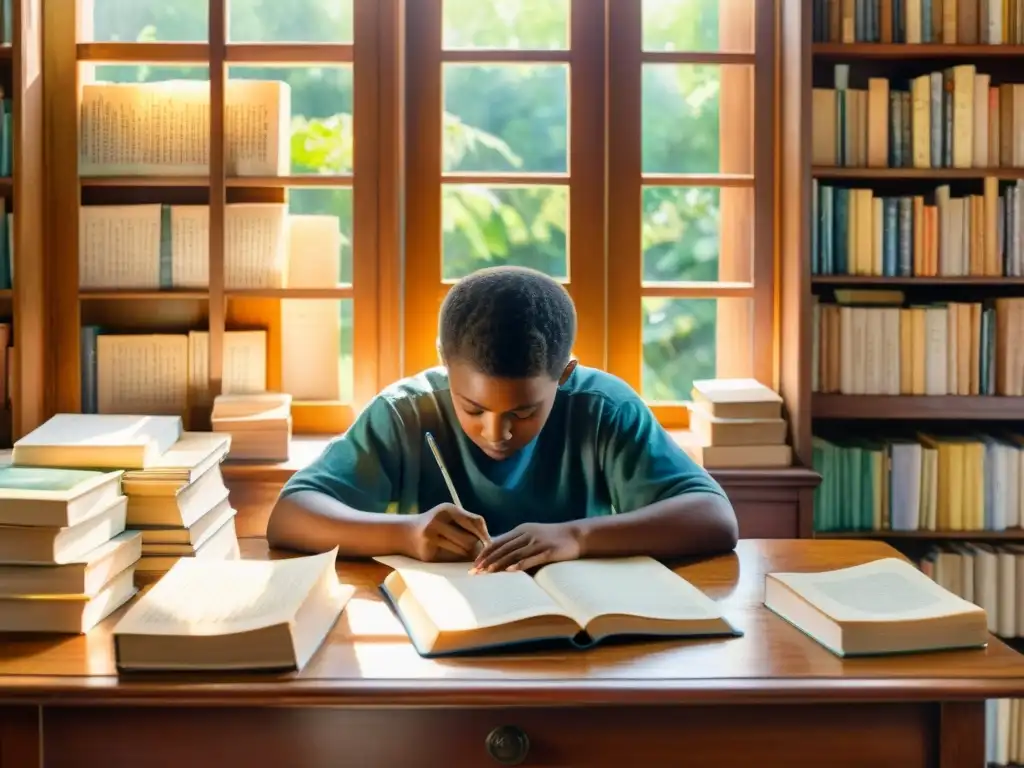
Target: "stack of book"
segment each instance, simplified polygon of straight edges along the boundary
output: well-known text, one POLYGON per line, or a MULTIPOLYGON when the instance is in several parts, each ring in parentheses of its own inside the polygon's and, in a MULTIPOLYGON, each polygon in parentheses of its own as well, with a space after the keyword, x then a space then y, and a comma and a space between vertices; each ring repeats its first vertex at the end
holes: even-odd
POLYGON ((190 557, 221 560, 239 559, 239 548, 234 520, 235 516, 219 465, 229 451, 231 439, 228 435, 185 431, 172 447, 147 467, 125 471, 121 486, 127 497, 127 528, 140 531, 142 538, 142 557, 137 570, 140 584, 165 574, 181 558, 190 557))
POLYGON ((140 560, 136 569, 136 581, 143 583, 166 572, 181 557, 232 559, 240 556, 233 515, 219 467, 230 447, 230 436, 183 432, 181 417, 98 414, 59 414, 15 443, 11 461, 17 467, 43 467, 62 470, 118 470, 117 492, 121 499, 120 528, 140 532, 140 560))
POLYGON ((292 434, 291 395, 282 393, 257 393, 253 394, 232 394, 220 395, 215 398, 211 418, 213 433, 227 433, 231 436, 230 458, 237 460, 251 460, 281 462, 288 461, 290 442, 292 434))
POLYGON ((85 633, 135 595, 134 572, 141 553, 141 535, 125 531, 127 500, 120 490, 121 472, 7 466, 0 468, 0 632, 20 632, 85 633))
POLYGON ((792 462, 792 450, 786 443, 787 425, 782 416, 782 398, 770 388, 753 379, 694 380, 690 410, 690 431, 682 445, 696 462, 707 468, 768 468, 789 467, 792 462))

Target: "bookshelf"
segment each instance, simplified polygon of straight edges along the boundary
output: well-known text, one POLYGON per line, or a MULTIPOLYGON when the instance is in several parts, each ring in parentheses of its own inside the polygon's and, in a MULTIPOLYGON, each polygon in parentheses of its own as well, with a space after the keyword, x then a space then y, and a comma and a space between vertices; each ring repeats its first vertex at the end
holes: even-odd
MULTIPOLYGON (((374 262, 379 185, 376 174, 379 51, 372 45, 353 46, 354 38, 373 40, 387 4, 354 0, 346 34, 331 42, 235 41, 226 0, 208 0, 208 17, 189 21, 202 42, 118 42, 136 35, 111 33, 109 11, 100 30, 97 0, 61 0, 45 6, 48 118, 55 124, 77 126, 78 145, 66 141, 67 129, 54 131, 48 166, 49 215, 64 225, 51 236, 52 412, 88 411, 110 390, 95 383, 103 368, 104 338, 148 335, 188 337, 187 363, 177 342, 149 356, 168 361, 165 369, 188 367, 186 421, 190 429, 208 428, 211 398, 221 391, 250 391, 231 339, 244 330, 265 332, 265 390, 289 391, 288 354, 294 355, 301 322, 311 322, 309 313, 332 311, 336 339, 326 355, 307 349, 308 359, 337 358, 336 386, 305 397, 296 390, 292 409, 294 434, 337 434, 349 425, 359 402, 365 402, 377 389, 377 355, 360 353, 360 345, 376 350, 377 264, 374 262), (100 162, 114 91, 102 92, 95 84, 174 82, 162 107, 149 95, 151 110, 200 110, 203 116, 185 129, 193 131, 183 151, 179 136, 162 147, 204 160, 174 166, 150 149, 148 166, 100 162), (305 103, 294 102, 296 80, 319 78, 337 112, 346 112, 350 152, 312 167, 295 156, 297 123, 309 124, 305 103), (333 277, 314 283, 288 279, 289 247, 296 215, 336 217, 339 239, 333 277), (79 230, 148 239, 140 248, 150 255, 159 231, 159 285, 152 280, 156 263, 147 261, 147 275, 113 279, 112 258, 102 259, 114 235, 79 236, 79 230), (156 219, 135 225, 97 219, 116 210, 149 207, 156 219), (271 279, 245 261, 268 248, 259 237, 275 241, 271 279), (254 146, 262 139, 279 151, 276 163, 256 167, 254 146), (264 84, 285 83, 277 91, 277 113, 252 94, 264 84), (259 208, 283 215, 280 226, 264 219, 241 221, 259 208), (183 213, 203 211, 201 226, 183 213), (352 358, 372 361, 354 370, 352 358)), ((133 104, 132 120, 146 120, 133 104)))
POLYGON ((36 427, 46 418, 46 357, 50 341, 47 335, 46 289, 42 255, 44 248, 43 229, 44 209, 43 145, 39 138, 44 132, 44 97, 42 73, 41 0, 14 0, 5 4, 4 35, 5 44, 0 49, 0 81, 9 95, 11 107, 10 136, 11 176, 0 180, 0 194, 4 199, 6 212, 13 214, 10 234, 4 226, 3 233, 9 240, 0 251, 4 259, 11 258, 9 269, 5 268, 11 287, 0 290, 0 317, 11 324, 10 343, 14 350, 5 362, 11 366, 13 374, 9 378, 10 409, 4 409, 0 425, 0 443, 5 445, 36 427))
MULTIPOLYGON (((794 24, 782 69, 784 99, 789 84, 802 94, 790 104, 791 114, 804 122, 811 145, 783 148, 791 190, 805 202, 782 235, 801 255, 802 274, 789 277, 794 296, 803 297, 792 321, 813 351, 792 378, 800 392, 802 435, 814 445, 814 435, 841 442, 853 435, 882 440, 882 452, 890 458, 892 442, 923 432, 943 436, 1016 430, 1024 423, 1024 391, 1004 372, 1017 366, 1009 356, 1017 338, 1016 315, 994 309, 1024 297, 1024 274, 1013 265, 1024 238, 1013 230, 1014 192, 1024 178, 1024 156, 1011 135, 1024 135, 1024 121, 1016 101, 1024 57, 1024 41, 1013 24, 1005 30, 982 26, 984 1, 975 9, 961 2, 956 33, 923 19, 919 37, 911 20, 873 23, 870 12, 853 3, 852 41, 838 42, 840 25, 819 22, 812 3, 790 17, 794 24), (942 335, 946 361, 938 366, 934 346, 920 350, 921 327, 912 307, 946 307, 944 337, 938 315, 927 316, 927 332, 942 335), (854 190, 869 190, 870 208, 866 208, 854 190), (874 370, 899 370, 899 382, 874 370), (979 330, 985 322, 992 331, 991 339, 979 330), (834 141, 821 139, 834 126, 834 141), (987 89, 979 101, 973 86, 987 89), (841 199, 843 215, 831 206, 841 199), (807 231, 796 230, 801 218, 807 231)), ((1024 541, 1024 522, 1018 519, 1007 530, 990 530, 992 521, 921 526, 927 530, 890 530, 890 519, 871 530, 842 530, 818 521, 819 535, 842 538, 874 536, 901 542, 1024 541)))

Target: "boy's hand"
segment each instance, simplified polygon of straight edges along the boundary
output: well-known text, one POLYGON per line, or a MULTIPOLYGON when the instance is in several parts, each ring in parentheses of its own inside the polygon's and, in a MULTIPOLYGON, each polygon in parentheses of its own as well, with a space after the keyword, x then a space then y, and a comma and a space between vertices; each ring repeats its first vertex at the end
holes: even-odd
POLYGON ((580 558, 581 548, 574 526, 562 523, 552 524, 526 523, 488 543, 476 558, 472 572, 477 573, 526 570, 550 563, 580 558))
POLYGON ((425 562, 441 560, 455 562, 473 559, 480 547, 487 544, 490 540, 484 519, 478 515, 469 512, 449 503, 444 503, 414 517, 412 536, 409 548, 413 557, 425 562))

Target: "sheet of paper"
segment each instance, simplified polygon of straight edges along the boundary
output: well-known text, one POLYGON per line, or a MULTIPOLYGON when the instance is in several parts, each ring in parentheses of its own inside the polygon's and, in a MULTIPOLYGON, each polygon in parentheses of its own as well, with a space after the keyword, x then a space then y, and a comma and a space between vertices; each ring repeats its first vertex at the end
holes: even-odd
POLYGON ((469 575, 470 563, 423 563, 409 558, 392 556, 374 558, 380 562, 399 571, 408 589, 438 628, 444 631, 462 631, 500 625, 523 619, 545 615, 564 616, 569 615, 525 573, 515 572, 469 575))

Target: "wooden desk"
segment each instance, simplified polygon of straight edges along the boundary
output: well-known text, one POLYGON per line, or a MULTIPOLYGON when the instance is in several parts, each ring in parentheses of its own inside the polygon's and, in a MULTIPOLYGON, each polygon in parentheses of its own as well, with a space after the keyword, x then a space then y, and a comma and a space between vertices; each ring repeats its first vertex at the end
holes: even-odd
MULTIPOLYGON (((654 643, 563 653, 429 661, 419 657, 374 589, 386 570, 373 564, 339 564, 339 574, 360 588, 324 646, 300 675, 116 678, 109 632, 115 617, 85 637, 66 639, 3 638, 0 648, 0 766, 101 766, 109 768, 180 766, 449 768, 500 766, 487 750, 488 735, 507 725, 506 748, 523 732, 530 741, 523 766, 602 768, 704 766, 830 766, 979 768, 983 760, 983 699, 1024 696, 1024 658, 995 639, 986 650, 842 661, 761 607, 764 573, 771 570, 815 570, 851 565, 894 553, 878 542, 744 540, 734 555, 683 567, 680 572, 723 604, 727 613, 746 633, 743 638, 654 643)), ((263 541, 245 541, 242 549, 250 557, 267 556, 263 541)))

